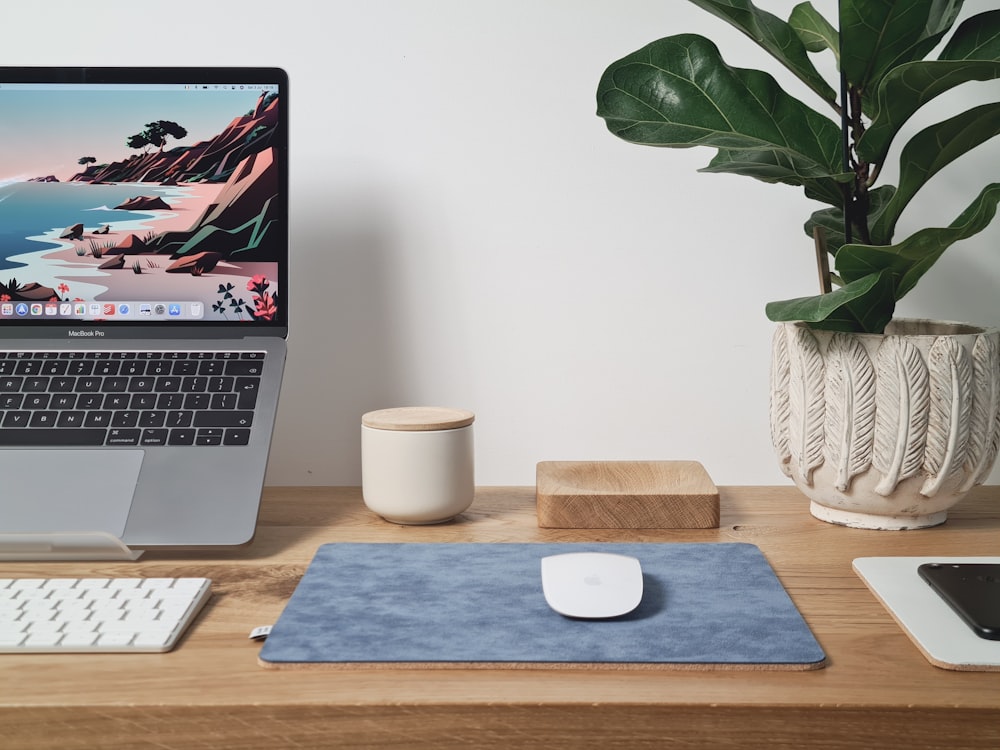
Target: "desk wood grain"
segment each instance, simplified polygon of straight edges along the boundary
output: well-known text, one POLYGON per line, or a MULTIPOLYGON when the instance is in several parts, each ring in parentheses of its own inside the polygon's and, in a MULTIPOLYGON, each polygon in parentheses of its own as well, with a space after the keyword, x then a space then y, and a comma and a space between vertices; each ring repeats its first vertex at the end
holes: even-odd
POLYGON ((165 748, 398 747, 573 748, 709 747, 942 748, 1000 747, 1000 673, 953 673, 930 665, 851 570, 853 558, 878 555, 996 555, 1000 544, 1000 487, 978 488, 953 511, 945 527, 907 532, 877 532, 834 527, 809 517, 807 501, 793 488, 721 488, 721 525, 716 529, 638 531, 542 529, 536 525, 533 488, 479 488, 473 507, 454 522, 438 526, 406 527, 387 524, 364 508, 358 488, 269 488, 265 492, 257 538, 242 548, 212 552, 149 551, 136 563, 0 563, 2 576, 207 576, 213 579, 213 598, 176 651, 154 655, 5 655, 0 658, 0 746, 12 748, 165 748), (828 655, 828 667, 817 672, 681 672, 553 670, 432 670, 272 671, 257 666, 258 645, 246 639, 251 628, 275 621, 319 544, 335 542, 546 542, 573 541, 750 542, 765 553, 828 655))

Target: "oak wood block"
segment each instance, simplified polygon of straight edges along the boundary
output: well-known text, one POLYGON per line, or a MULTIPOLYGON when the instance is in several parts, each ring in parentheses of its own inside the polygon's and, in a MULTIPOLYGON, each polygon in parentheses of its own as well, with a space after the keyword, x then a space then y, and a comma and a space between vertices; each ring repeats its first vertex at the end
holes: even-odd
POLYGON ((544 528, 597 528, 620 529, 666 528, 718 528, 720 520, 719 492, 702 465, 695 461, 548 461, 538 463, 536 469, 536 493, 538 525, 544 528))

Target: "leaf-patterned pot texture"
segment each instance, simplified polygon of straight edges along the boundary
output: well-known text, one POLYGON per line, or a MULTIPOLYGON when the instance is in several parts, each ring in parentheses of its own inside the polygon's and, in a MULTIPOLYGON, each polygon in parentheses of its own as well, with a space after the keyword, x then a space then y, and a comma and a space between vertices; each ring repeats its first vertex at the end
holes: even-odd
POLYGON ((948 509, 989 476, 1000 447, 1000 331, 958 323, 896 318, 881 335, 813 330, 801 323, 782 323, 775 332, 772 349, 770 412, 772 441, 782 469, 810 500, 810 513, 822 520, 861 529, 916 529, 945 523, 948 509))

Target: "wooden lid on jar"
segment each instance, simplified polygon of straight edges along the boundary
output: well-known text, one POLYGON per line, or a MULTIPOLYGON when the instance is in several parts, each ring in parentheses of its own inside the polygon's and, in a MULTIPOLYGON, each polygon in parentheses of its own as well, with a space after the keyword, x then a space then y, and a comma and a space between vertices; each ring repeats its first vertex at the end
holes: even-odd
POLYGON ((438 407, 398 407, 369 412, 362 416, 362 425, 374 429, 398 431, 430 431, 462 428, 472 424, 475 418, 474 413, 466 410, 438 407))

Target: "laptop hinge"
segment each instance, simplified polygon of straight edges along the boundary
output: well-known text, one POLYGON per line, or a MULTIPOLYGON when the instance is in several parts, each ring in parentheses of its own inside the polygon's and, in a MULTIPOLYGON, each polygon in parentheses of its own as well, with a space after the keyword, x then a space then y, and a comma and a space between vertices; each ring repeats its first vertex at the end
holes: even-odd
POLYGON ((90 532, 40 533, 8 533, 0 534, 0 561, 53 561, 96 560, 137 560, 142 554, 142 550, 132 550, 118 538, 108 532, 90 532))

